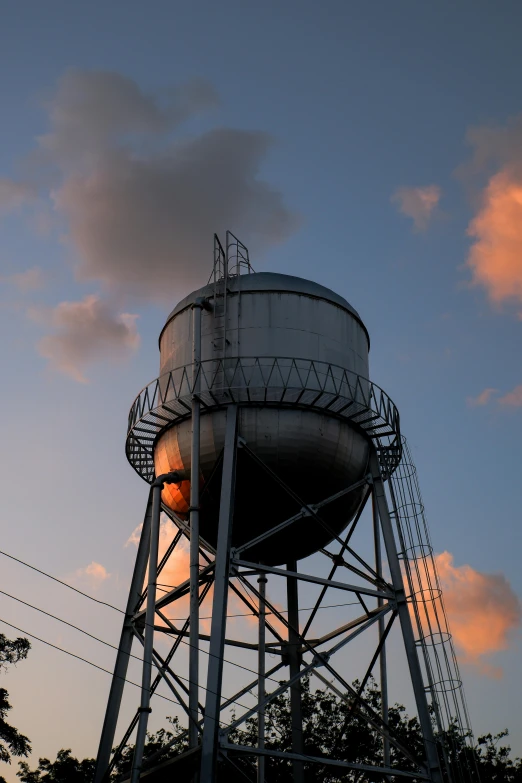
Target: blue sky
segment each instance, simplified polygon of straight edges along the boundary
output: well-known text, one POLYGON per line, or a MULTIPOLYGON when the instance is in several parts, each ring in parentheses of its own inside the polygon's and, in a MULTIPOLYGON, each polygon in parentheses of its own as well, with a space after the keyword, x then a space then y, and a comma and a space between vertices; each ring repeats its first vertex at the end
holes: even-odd
MULTIPOLYGON (((522 19, 520 4, 380 2, 182 2, 3 3, 0 39, 0 183, 0 207, 0 360, 4 369, 0 398, 5 420, 1 502, 4 550, 122 605, 134 553, 123 545, 139 522, 147 490, 126 463, 123 450, 127 410, 139 389, 158 374, 157 336, 170 309, 211 266, 211 231, 234 230, 250 242, 254 267, 307 277, 337 290, 359 311, 371 335, 371 374, 397 403, 417 464, 435 549, 452 553, 456 569, 466 565, 482 574, 503 574, 515 595, 522 595, 519 473, 522 395, 504 399, 522 383, 520 348, 522 297, 522 231, 517 232, 522 152, 519 31, 522 19), (89 83, 96 94, 113 78, 117 74, 116 94, 126 86, 136 95, 155 95, 132 127, 121 125, 99 153, 88 136, 89 149, 111 173, 123 148, 146 161, 222 128, 239 136, 227 137, 204 171, 185 173, 186 204, 175 183, 161 202, 175 225, 179 208, 196 234, 185 255, 166 229, 166 263, 156 267, 153 256, 143 257, 143 269, 153 268, 156 284, 133 286, 96 234, 98 223, 81 223, 97 206, 72 185, 94 173, 77 126, 71 149, 64 134, 63 111, 74 117, 74 97, 89 83), (62 302, 85 302, 87 307, 108 330, 92 334, 92 351, 79 344, 75 330, 65 367, 62 340, 40 340, 64 335, 79 311, 55 310, 62 302), (185 122, 175 126, 162 110, 182 99, 171 90, 189 83, 191 108, 185 122), (101 580, 82 572, 92 561, 102 565, 111 576, 101 580), (59 152, 46 157, 39 137, 52 134, 59 152), (234 172, 248 184, 245 198, 229 184, 234 172), (427 188, 437 195, 431 209, 421 205, 427 188), (468 265, 473 240, 485 252, 468 265), (258 180, 269 185, 261 194, 250 185, 258 180), (411 200, 391 199, 402 187, 411 200), (489 133, 469 135, 472 128, 495 128, 489 133), (139 317, 122 322, 121 312, 139 317)), ((35 754, 52 756, 63 745, 85 755, 94 753, 107 685, 106 676, 35 643, 29 659, 5 680, 14 704, 13 722, 32 738, 35 754)), ((510 727, 514 749, 522 753, 518 623, 505 628, 507 648, 486 658, 505 672, 500 680, 486 676, 477 665, 462 665, 473 721, 479 732, 510 727)), ((7 560, 2 565, 0 589, 31 600, 114 642, 119 632, 114 619, 7 560)), ((0 617, 110 667, 112 656, 2 597, 0 617)), ((79 118, 91 131, 99 105, 79 118)))

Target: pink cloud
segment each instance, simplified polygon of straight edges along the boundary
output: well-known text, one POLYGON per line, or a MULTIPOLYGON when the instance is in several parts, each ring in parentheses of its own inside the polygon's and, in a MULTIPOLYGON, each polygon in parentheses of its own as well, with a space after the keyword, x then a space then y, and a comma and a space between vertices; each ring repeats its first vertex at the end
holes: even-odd
POLYGON ((467 397, 467 404, 472 407, 486 406, 490 402, 492 398, 498 391, 497 389, 488 387, 483 390, 478 396, 474 397, 467 397))
POLYGON ((86 566, 76 570, 73 575, 73 581, 88 584, 90 588, 96 589, 106 582, 111 576, 111 575, 103 565, 97 562, 93 561, 86 566))
POLYGON ((38 267, 33 267, 22 272, 0 277, 0 282, 11 284, 23 293, 25 293, 42 288, 45 282, 45 276, 42 270, 38 267))
POLYGON ((522 385, 519 385, 499 399, 499 404, 506 407, 518 407, 522 406, 522 385))
POLYGON ((435 213, 441 197, 441 190, 439 186, 435 185, 411 187, 399 187, 392 196, 391 201, 397 205, 400 212, 413 220, 414 230, 419 232, 426 230, 435 213))
POLYGON ((37 347, 40 355, 49 360, 51 366, 56 370, 70 376, 78 382, 86 383, 84 372, 86 367, 96 361, 107 359, 122 360, 139 347, 140 340, 136 325, 137 316, 128 313, 114 314, 107 304, 94 295, 88 295, 83 300, 72 302, 62 302, 51 310, 37 313, 37 317, 50 325, 54 332, 40 339, 37 347))
POLYGON ((473 283, 484 286, 492 302, 499 304, 506 301, 522 302, 522 171, 510 167, 506 167, 491 177, 483 193, 481 205, 476 215, 468 227, 468 234, 474 239, 467 260, 467 264, 471 270, 473 283))
POLYGON ((67 223, 66 241, 72 252, 78 279, 100 281, 107 289, 136 298, 170 302, 174 292, 202 284, 212 260, 211 237, 219 227, 233 226, 254 251, 285 240, 297 226, 296 216, 285 207, 281 194, 259 177, 261 166, 274 141, 262 131, 218 127, 198 135, 176 134, 183 122, 203 111, 212 110, 219 102, 213 86, 197 80, 168 90, 163 98, 143 91, 135 81, 115 72, 70 70, 64 74, 48 104, 49 133, 39 139, 39 155, 60 175, 51 194, 55 213, 67 223))
POLYGON ((0 177, 0 214, 12 212, 17 210, 33 199, 34 195, 34 190, 29 184, 14 181, 0 177))
MULTIPOLYGON (((453 555, 446 551, 435 556, 435 562, 441 588, 449 626, 460 661, 474 666, 483 674, 497 678, 502 676, 502 670, 491 665, 489 658, 494 654, 508 649, 522 622, 522 604, 503 574, 488 574, 480 572, 468 565, 455 566, 453 555)), ((428 619, 432 627, 436 626, 435 609, 439 599, 435 597, 435 603, 428 600, 424 604, 427 614, 423 621, 426 625, 425 633, 429 633, 428 619)), ((422 575, 421 582, 422 595, 427 595, 428 576, 422 575)), ((434 573, 430 573, 429 584, 435 584, 434 573)))

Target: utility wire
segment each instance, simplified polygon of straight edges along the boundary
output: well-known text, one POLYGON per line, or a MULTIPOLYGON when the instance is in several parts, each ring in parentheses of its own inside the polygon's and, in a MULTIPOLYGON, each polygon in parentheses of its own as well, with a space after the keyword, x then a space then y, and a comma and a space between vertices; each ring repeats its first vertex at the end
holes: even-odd
MULTIPOLYGON (((93 635, 65 620, 49 613, 44 610, 7 593, 4 591, 0 591, 3 594, 30 607, 31 608, 44 614, 75 629, 84 634, 97 641, 114 649, 118 650, 118 648, 111 644, 93 635)), ((80 593, 85 597, 114 609, 119 612, 125 614, 125 613, 108 603, 99 601, 88 594, 78 590, 48 574, 30 565, 1 551, 0 554, 4 554, 14 560, 46 576, 75 591, 80 593)), ((257 675, 256 671, 250 668, 227 659, 222 659, 227 663, 244 670, 252 674, 257 675)), ((181 638, 181 642, 187 646, 192 647, 191 643, 181 638)), ((212 654, 208 651, 201 648, 197 648, 202 652, 206 654, 210 657, 212 654)), ((180 679, 184 679, 189 683, 191 681, 178 675, 180 679)), ((273 678, 267 678, 265 679, 272 679, 272 681, 277 683, 278 681, 273 678)), ((131 657, 137 658, 140 661, 141 659, 131 654, 131 657)), ((205 619, 211 619, 210 617, 205 619)), ((170 636, 173 634, 167 634, 170 636)), ((238 706, 244 706, 243 704, 238 706)), ((103 669, 104 671, 108 670, 103 669)))
MULTIPOLYGON (((118 651, 118 648, 110 643, 61 618, 4 591, 0 590, 0 593, 72 628, 100 643, 118 651)), ((31 569, 95 602, 106 606, 122 614, 126 613, 109 603, 101 601, 86 593, 19 559, 0 550, 1 554, 31 569)), ((0 621, 16 630, 49 646, 112 676, 116 676, 112 672, 85 658, 51 643, 0 618, 0 621)), ((259 674, 255 670, 224 658, 223 661, 253 674, 259 674)), ((246 710, 251 709, 235 699, 227 699, 229 703, 234 704, 246 710)), ((318 608, 333 608, 357 604, 359 602, 350 602, 318 608)), ((162 699, 179 706, 178 702, 159 693, 155 693, 162 699)), ((252 612, 232 615, 226 617, 252 617, 252 612)), ((119 678, 136 687, 141 688, 139 684, 125 678, 119 678)), ((265 676, 265 680, 270 680, 279 685, 279 681, 272 677, 265 676)), ((190 684, 191 680, 178 674, 179 678, 190 684)), ((189 641, 183 639, 179 640, 187 646, 192 647, 189 641)), ((213 692, 204 686, 198 684, 205 692, 213 692)), ((129 652, 129 656, 141 661, 142 659, 129 652)), ((221 722, 225 728, 232 724, 221 722)), ((209 651, 201 649, 201 651, 211 656, 209 651)), ((288 611, 283 609, 281 613, 285 613, 288 611)), ((265 614, 274 614, 272 611, 265 614)), ((301 611, 309 611, 308 608, 301 611)), ((182 620, 187 618, 176 618, 182 620)))
MULTIPOLYGON (((87 659, 82 657, 31 633, 12 624, 0 617, 0 622, 31 638, 36 640, 52 648, 62 652, 91 666, 112 676, 116 676, 110 671, 87 659)), ((157 695, 161 698, 174 704, 178 705, 178 702, 163 695, 158 693, 157 695)), ((141 689, 142 686, 130 680, 121 677, 118 679, 123 679, 124 681, 141 689)))
MULTIPOLYGON (((85 592, 78 589, 38 568, 31 565, 20 559, 0 550, 0 554, 5 556, 31 569, 95 602, 108 607, 122 614, 126 614, 123 610, 107 602, 100 600, 85 592)), ((358 605, 358 602, 347 602, 319 607, 319 609, 338 608, 353 605, 358 605)), ((246 617, 252 617, 254 613, 243 613, 239 614, 227 614, 227 618, 246 617)), ((187 618, 169 618, 172 622, 179 621, 183 621, 187 618)), ((315 607, 308 607, 306 608, 300 608, 299 611, 310 611, 315 607)), ((201 620, 211 620, 213 616, 200 617, 201 620)), ((173 589, 175 586, 159 584, 161 586, 165 586, 173 589)), ((280 614, 285 614, 289 610, 280 610, 280 614)), ((273 612, 265 612, 265 616, 273 615, 273 612)))
POLYGON ((108 607, 122 614, 126 614, 124 611, 107 602, 102 601, 78 589, 40 569, 33 566, 20 559, 0 550, 0 554, 5 556, 33 570, 83 596, 97 603, 108 607))
MULTIPOLYGON (((78 589, 73 587, 38 568, 34 567, 22 560, 0 550, 0 554, 4 555, 9 558, 29 568, 74 591, 95 602, 106 606, 115 610, 122 614, 126 613, 109 603, 101 601, 86 593, 78 589)), ((118 648, 111 644, 89 633, 83 629, 70 623, 39 608, 5 592, 6 591, 0 591, 3 594, 30 607, 31 608, 55 619, 73 628, 95 640, 105 645, 117 650, 118 648)), ((257 671, 228 659, 223 658, 224 662, 234 666, 257 676, 257 671)), ((213 656, 211 652, 199 647, 197 648, 209 657, 213 656)), ((189 647, 194 646, 186 640, 180 639, 181 643, 189 647)), ((242 616, 253 616, 251 613, 236 615, 227 615, 227 617, 242 616)), ((265 678, 278 684, 279 681, 269 677, 265 678)), ((354 605, 358 602, 351 602, 343 605, 354 605)), ((191 682, 179 675, 180 679, 184 679, 188 682, 191 682)), ((178 620, 182 620, 187 618, 173 618, 178 620)), ((210 616, 202 619, 212 619, 210 616)), ((170 636, 174 634, 165 633, 170 636)), ((343 606, 342 603, 336 606, 343 606)), ((130 656, 136 658, 137 656, 132 655, 130 656)), ((308 611, 307 608, 302 611, 308 611)), ((266 613, 270 615, 275 613, 266 613)), ((328 607, 319 607, 322 608, 330 608, 328 607)), ((69 655, 75 655, 71 653, 69 655)), ((168 619, 172 621, 169 617, 168 619)))
MULTIPOLYGON (((103 640, 86 631, 80 627, 73 624, 40 608, 4 591, 0 590, 0 593, 35 610, 72 628, 96 641, 105 645, 117 651, 119 648, 114 645, 103 640)), ((223 659, 224 661, 253 674, 257 674, 256 671, 247 667, 227 659, 223 659)), ((129 657, 132 657, 141 662, 143 659, 129 652, 129 657)), ((192 645, 187 641, 182 638, 180 642, 192 648, 192 645)), ((264 678, 273 680, 277 684, 279 681, 269 677, 264 678)), ((199 650, 210 656, 210 652, 203 650, 199 650)), ((176 675, 190 683, 189 679, 176 675)), ((176 634, 166 632, 166 635, 172 636, 176 634)), ((204 686, 200 686, 205 690, 204 686)))
MULTIPOLYGON (((0 617, 0 622, 31 638, 36 640, 52 648, 68 655, 112 676, 117 676, 112 672, 97 664, 83 657, 69 651, 21 628, 1 618, 0 617)), ((179 702, 163 695, 156 691, 154 695, 177 706, 180 706, 179 702)), ((141 685, 126 678, 117 677, 125 682, 141 689, 141 685)), ((226 700, 231 703, 236 704, 244 709, 249 710, 250 708, 236 700, 226 700)), ((190 683, 190 679, 177 675, 182 679, 189 683, 190 683)), ((229 727, 231 724, 220 721, 225 727, 229 727)), ((96 640, 102 642, 102 643, 112 647, 110 644, 98 639, 96 640)), ((203 690, 214 693, 203 686, 200 686, 203 690)), ((85 632, 78 628, 79 631, 85 632)))
MULTIPOLYGON (((118 647, 99 638, 88 632, 82 628, 44 610, 0 589, 0 593, 22 604, 64 624, 74 629, 96 641, 101 643, 117 651, 118 647)), ((141 661, 142 659, 135 655, 129 653, 129 656, 141 661)))

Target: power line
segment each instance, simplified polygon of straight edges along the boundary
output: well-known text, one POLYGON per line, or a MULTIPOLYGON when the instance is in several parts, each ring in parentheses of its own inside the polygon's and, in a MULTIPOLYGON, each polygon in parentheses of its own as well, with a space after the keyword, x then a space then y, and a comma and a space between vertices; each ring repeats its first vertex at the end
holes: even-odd
MULTIPOLYGON (((31 569, 89 599, 97 603, 108 607, 122 614, 126 614, 123 610, 107 602, 100 600, 85 592, 78 589, 38 568, 31 565, 20 559, 0 550, 0 555, 3 555, 31 569)), ((349 602, 330 605, 326 605, 319 607, 319 609, 338 608, 353 605, 358 605, 358 602, 349 602)), ((246 617, 256 616, 252 613, 241 613, 239 614, 227 614, 227 618, 246 617)), ((300 608, 299 611, 311 611, 316 607, 307 607, 305 608, 300 608)), ((183 621, 187 618, 168 618, 173 621, 183 621)), ((213 616, 200 617, 201 620, 211 620, 213 616)), ((158 585, 173 588, 177 586, 167 585, 160 583, 158 585)), ((285 614, 289 610, 280 610, 280 614, 285 614)), ((265 612, 265 616, 273 615, 273 612, 265 612)))
MULTIPOLYGON (((82 628, 17 597, 0 589, 0 593, 24 605, 72 628, 100 643, 117 651, 118 647, 88 632, 82 628)), ((34 638, 71 656, 90 664, 92 666, 112 675, 112 672, 92 662, 29 633, 22 631, 15 626, 0 618, 1 621, 34 638)), ((255 675, 258 673, 255 670, 224 658, 224 662, 255 675)), ((279 680, 269 676, 265 676, 265 680, 269 680, 279 685, 279 680)), ((250 709, 236 700, 230 701, 245 709, 250 709)), ((129 656, 141 662, 143 659, 129 652, 129 656)), ((178 674, 176 676, 190 684, 191 680, 178 674)), ((182 639, 179 641, 189 647, 193 647, 188 641, 182 639)), ((200 651, 206 654, 210 657, 212 654, 208 650, 201 649, 200 651)), ((141 688, 141 686, 129 680, 122 678, 127 682, 141 688)), ((161 697, 176 704, 178 703, 173 700, 158 694, 161 697)), ((203 690, 208 691, 206 687, 197 683, 203 690)), ((166 632, 169 636, 174 635, 166 632)))
MULTIPOLYGON (((20 599, 4 591, 0 591, 3 594, 27 606, 71 627, 78 631, 103 644, 112 648, 113 649, 118 650, 118 648, 111 644, 93 635, 81 628, 63 619, 51 614, 44 610, 20 599)), ((110 607, 120 612, 122 611, 108 603, 99 601, 93 597, 88 594, 74 588, 69 585, 34 567, 17 558, 15 558, 8 554, 1 551, 0 550, 0 554, 3 554, 20 563, 46 576, 75 591, 80 593, 84 596, 92 600, 110 607)), ((252 674, 258 674, 255 670, 227 659, 222 659, 227 663, 236 667, 244 670, 252 674)), ((187 646, 192 647, 191 643, 183 639, 179 640, 187 646)), ((209 656, 213 655, 208 651, 201 649, 201 651, 209 656)), ((190 680, 179 675, 176 675, 183 679, 190 683, 190 680)), ((141 659, 134 655, 130 654, 134 659, 141 660, 141 659)), ((277 682, 277 680, 268 677, 265 679, 272 679, 273 682, 277 682)), ((74 655, 72 652, 67 654, 74 655)), ((79 658, 81 656, 73 656, 79 658)), ((90 665, 96 666, 94 663, 90 665)), ((68 651, 62 650, 66 653, 68 651)), ((109 671, 104 669, 103 669, 103 671, 109 671)), ((239 706, 245 706, 240 704, 239 704, 239 706)), ((251 614, 246 616, 252 616, 251 614)), ((46 642, 40 639, 40 641, 46 642)), ((101 666, 96 668, 102 668, 101 666)), ((86 662, 90 663, 89 661, 86 662)))
MULTIPOLYGON (((109 670, 83 657, 69 651, 21 628, 1 618, 0 617, 0 622, 31 638, 36 640, 52 648, 68 655, 112 676, 122 680, 127 683, 141 689, 142 686, 126 678, 119 677, 109 670)), ((160 698, 169 702, 177 706, 181 706, 178 702, 157 692, 153 693, 160 698)), ((250 708, 236 700, 227 699, 231 703, 236 704, 244 709, 249 710, 250 708)), ((176 675, 179 677, 189 683, 190 683, 190 679, 176 675)), ((203 686, 200 686, 203 690, 214 693, 203 686)), ((113 647, 110 644, 98 639, 96 640, 113 647)), ((231 724, 222 722, 225 727, 231 726, 231 724)), ((79 631, 85 632, 78 628, 79 631)), ((31 607, 36 609, 38 607, 31 607)))
MULTIPOLYGON (((0 622, 1 622, 17 631, 38 641, 50 647, 88 664, 91 666, 112 676, 116 676, 110 671, 87 659, 39 637, 12 624, 0 617, 0 622)), ((179 703, 169 698, 158 693, 157 695, 161 698, 177 705, 179 703)), ((138 684, 125 678, 118 678, 124 680, 124 681, 141 689, 141 685, 138 684)))
MULTIPOLYGON (((4 591, 0 590, 0 593, 39 612, 68 626, 74 629, 96 641, 105 645, 117 651, 118 647, 99 638, 79 627, 34 605, 23 600, 4 591)), ((225 662, 242 669, 253 674, 258 674, 255 670, 224 658, 225 662)), ((129 657, 132 657, 139 661, 143 659, 129 652, 129 657)), ((187 646, 192 647, 189 641, 182 639, 180 641, 187 646)), ((201 652, 211 656, 211 652, 201 649, 201 652)), ((188 683, 192 682, 187 678, 177 675, 188 683)), ((264 679, 269 679, 278 684, 278 681, 273 678, 267 677, 264 679)), ((174 634, 166 632, 169 636, 174 634)), ((205 690, 204 686, 200 686, 205 690)))
MULTIPOLYGON (((78 631, 96 641, 115 650, 119 648, 86 631, 82 628, 0 589, 0 593, 78 631)), ((50 647, 66 654, 114 677, 114 673, 95 663, 20 628, 0 618, 0 621, 18 631, 50 647)), ((88 594, 19 559, 0 550, 1 554, 31 569, 95 602, 113 609, 122 614, 126 613, 109 603, 99 600, 88 594)), ((257 676, 257 671, 227 659, 222 659, 227 663, 257 676)), ((328 605, 318 608, 334 608, 358 604, 356 601, 332 605, 328 605)), ((235 699, 226 699, 230 704, 234 704, 246 710, 251 709, 235 699)), ((159 693, 155 693, 162 699, 179 706, 179 702, 169 698, 159 693)), ((232 615, 226 617, 252 617, 254 613, 241 613, 232 615)), ((120 678, 126 682, 136 687, 141 688, 139 684, 125 678, 120 678)), ((265 676, 265 680, 270 680, 279 685, 279 681, 272 677, 265 676)), ((176 676, 190 684, 190 679, 177 674, 176 676)), ((140 661, 143 660, 130 652, 128 656, 140 661)), ((187 646, 192 647, 189 641, 183 639, 179 640, 187 646)), ((211 692, 207 687, 198 684, 204 691, 211 692)), ((210 651, 200 650, 210 656, 210 651)), ((224 722, 222 726, 227 727, 231 725, 224 722)), ((312 608, 305 608, 301 611, 308 611, 312 608)), ((281 613, 287 613, 287 610, 281 610, 281 613)), ((272 616, 275 612, 266 612, 272 616)), ((184 620, 187 618, 172 618, 175 619, 184 620)))
MULTIPOLYGON (((1 554, 39 573, 97 603, 104 605, 117 611, 122 614, 126 613, 111 604, 100 600, 78 589, 73 587, 51 575, 7 553, 0 550, 1 554)), ((42 613, 77 630, 95 640, 105 645, 117 650, 118 648, 111 644, 91 634, 83 629, 56 616, 49 613, 44 610, 7 593, 4 591, 0 591, 7 596, 28 606, 33 609, 42 613)), ((255 675, 259 674, 255 670, 225 658, 222 658, 224 662, 255 675)), ((252 617, 254 613, 246 613, 248 614, 227 615, 227 617, 243 616, 252 617)), ((199 650, 210 657, 213 655, 210 651, 198 647, 199 650)), ((189 647, 194 646, 188 641, 182 638, 180 642, 189 647)), ((350 603, 336 605, 338 606, 349 605, 354 605, 358 602, 348 602, 350 603)), ((170 620, 184 620, 187 618, 167 618, 170 620)), ((279 682, 273 678, 265 677, 275 683, 279 682)), ((179 676, 183 679, 190 683, 189 679, 179 676)), ((318 608, 333 608, 324 606, 318 608)), ((141 659, 131 654, 131 657, 141 659)), ((265 614, 274 614, 272 611, 265 614)), ((311 609, 303 609, 303 611, 308 611, 311 609)), ((212 619, 211 617, 200 619, 212 619)), ((172 635, 167 632, 167 635, 172 635)))
MULTIPOLYGON (((118 647, 99 638, 88 632, 82 628, 67 621, 19 598, 0 589, 0 593, 24 605, 64 624, 76 630, 98 642, 99 642, 117 651, 118 647)), ((140 658, 132 654, 128 654, 132 657, 138 660, 143 660, 140 658)))
POLYGON ((126 614, 124 611, 107 602, 102 601, 80 590, 57 578, 36 567, 33 566, 20 559, 0 550, 0 554, 5 556, 33 570, 81 595, 97 603, 108 607, 122 614, 126 614))
MULTIPOLYGON (((50 617, 73 628, 95 640, 118 651, 118 648, 111 644, 93 635, 81 628, 63 619, 51 614, 44 610, 20 599, 4 591, 0 591, 0 593, 4 594, 12 599, 24 604, 29 607, 50 617)), ((224 658, 224 662, 228 663, 236 667, 244 670, 252 674, 258 674, 255 670, 224 658)), ((115 609, 120 612, 122 610, 118 610, 110 604, 104 602, 100 602, 88 594, 78 590, 75 588, 70 588, 78 592, 79 592, 86 597, 115 609)), ((70 586, 60 580, 56 579, 49 575, 39 569, 34 568, 38 572, 56 581, 65 586, 70 587, 70 586)), ((183 639, 179 640, 185 645, 190 647, 194 646, 191 643, 183 639)), ((11 558, 22 564, 27 566, 32 569, 33 567, 16 558, 11 558)), ((201 648, 200 651, 210 656, 212 655, 210 652, 201 648)), ((190 680, 179 675, 180 678, 185 680, 190 683, 190 680)), ((131 654, 130 655, 138 660, 142 660, 141 659, 131 654)), ((275 679, 266 677, 266 679, 272 679, 273 682, 277 682, 275 679)), ((5 553, 0 551, 0 554, 5 554, 5 553)), ((185 619, 184 617, 179 619, 185 619)), ((243 704, 238 706, 244 706, 243 704)), ((253 616, 251 615, 245 615, 248 616, 253 616)), ((13 556, 7 555, 9 557, 13 556)), ((173 635, 167 633, 169 635, 173 635)), ((93 666, 96 664, 92 664, 93 666)), ((72 653, 69 654, 73 655, 72 653)))

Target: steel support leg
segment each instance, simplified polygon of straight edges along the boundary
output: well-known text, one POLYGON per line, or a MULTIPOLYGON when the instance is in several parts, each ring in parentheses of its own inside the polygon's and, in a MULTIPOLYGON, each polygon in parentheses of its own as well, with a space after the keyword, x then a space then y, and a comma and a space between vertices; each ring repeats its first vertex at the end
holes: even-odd
POLYGON ((233 517, 237 445, 237 405, 229 405, 227 409, 225 440, 223 460, 217 550, 215 563, 214 588, 206 697, 202 747, 200 783, 215 783, 217 770, 219 731, 219 719, 223 670, 230 560, 230 553, 233 517))
MULTIPOLYGON (((258 577, 259 589, 259 624, 258 647, 258 699, 260 706, 258 713, 258 744, 259 748, 263 749, 265 745, 265 711, 262 703, 265 697, 265 649, 266 635, 265 616, 266 612, 265 605, 266 586, 267 580, 266 576, 263 574, 258 577)), ((265 783, 265 756, 259 755, 257 763, 257 783, 265 783)))
MULTIPOLYGON (((296 577, 287 577, 288 621, 289 625, 288 634, 288 650, 290 679, 299 674, 300 668, 300 649, 301 642, 299 634, 298 583, 296 577)), ((302 717, 301 680, 297 679, 290 687, 291 730, 292 734, 292 753, 304 754, 302 717)), ((294 783, 304 783, 304 769, 303 762, 295 760, 292 763, 294 783)), ((287 563, 287 570, 297 572, 297 564, 295 560, 287 563)))
MULTIPOLYGON (((389 710, 388 697, 387 669, 386 650, 386 644, 384 641, 379 656, 381 700, 381 713, 384 723, 388 726, 388 714, 389 710)), ((372 496, 372 503, 374 534, 375 556, 375 569, 379 576, 382 577, 381 532, 380 531, 378 509, 374 498, 372 496)), ((383 736, 383 762, 385 767, 390 767, 390 744, 387 736, 383 736)), ((385 619, 383 615, 378 621, 378 632, 379 644, 385 635, 385 619)), ((378 596, 377 601, 378 607, 382 607, 385 601, 378 596)))
POLYGON ((138 726, 131 775, 131 783, 139 781, 147 730, 148 716, 150 712, 151 680, 153 652, 154 626, 157 577, 158 555, 161 503, 161 495, 163 483, 157 479, 152 486, 152 515, 150 531, 149 565, 148 574, 147 600, 145 622, 141 699, 138 726))
POLYGON ((191 718, 189 722, 189 748, 196 747, 199 741, 198 722, 199 717, 198 708, 199 686, 199 512, 199 476, 200 454, 200 405, 198 393, 201 356, 201 325, 202 305, 198 300, 193 307, 193 372, 192 425, 191 464, 190 506, 190 588, 189 661, 189 710, 191 718))
POLYGON ((94 783, 101 783, 106 779, 111 755, 128 666, 134 635, 132 624, 132 618, 137 607, 142 592, 145 576, 149 551, 152 510, 152 489, 150 492, 140 538, 123 624, 105 716, 97 755, 95 772, 94 783))
POLYGON ((419 720, 424 740, 428 769, 433 783, 442 783, 442 777, 430 714, 414 637, 395 540, 394 534, 377 453, 373 449, 370 460, 370 467, 373 479, 373 494, 378 512, 381 527, 393 586, 397 603, 397 607, 410 674, 413 687, 419 720))

